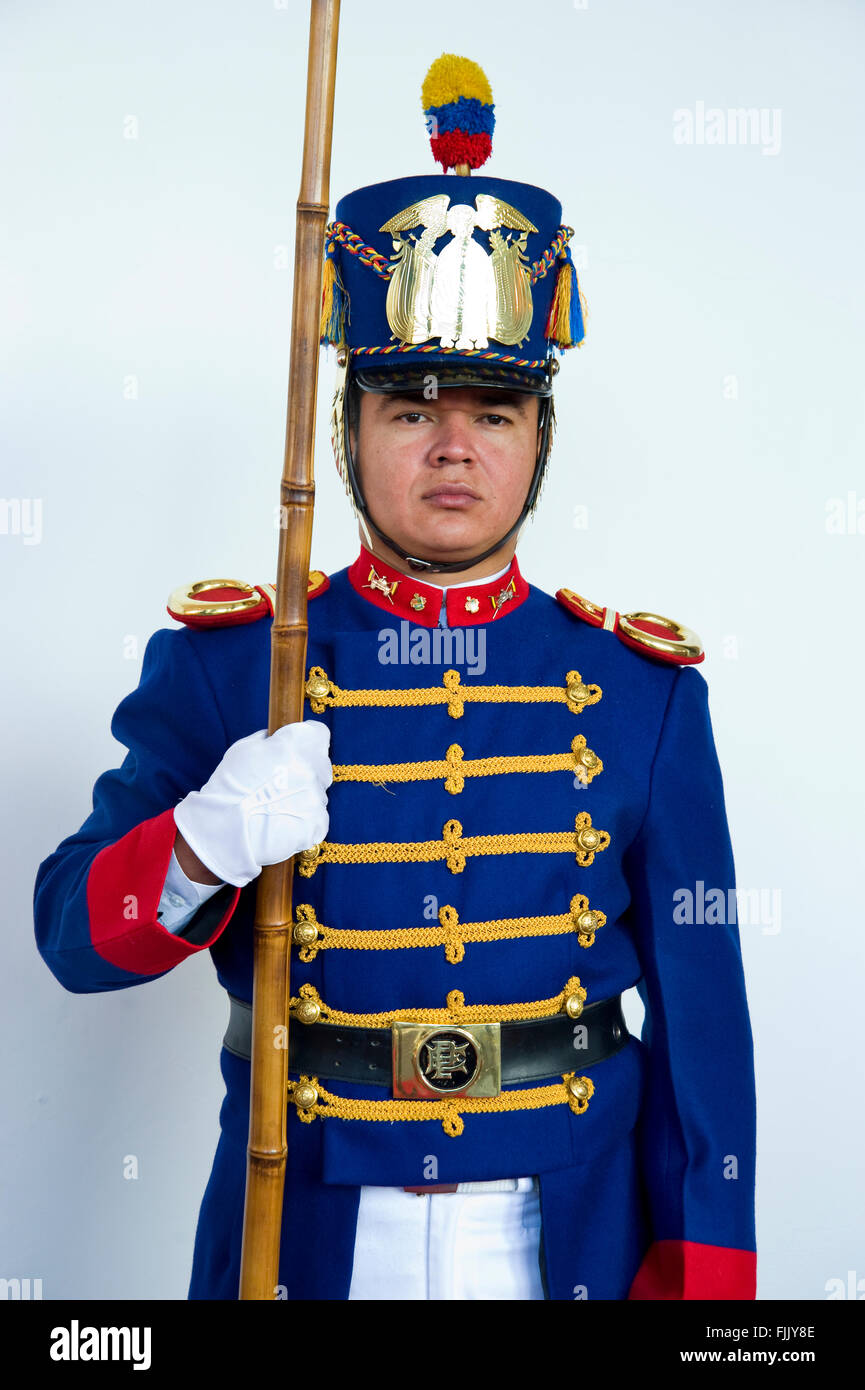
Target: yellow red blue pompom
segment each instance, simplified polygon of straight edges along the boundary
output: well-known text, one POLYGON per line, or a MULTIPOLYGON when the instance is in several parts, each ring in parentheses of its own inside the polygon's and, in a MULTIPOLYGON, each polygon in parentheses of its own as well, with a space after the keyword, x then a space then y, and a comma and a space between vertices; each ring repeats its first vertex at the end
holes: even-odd
POLYGON ((473 169, 480 167, 490 156, 495 117, 490 85, 482 69, 473 61, 455 54, 443 54, 430 66, 422 87, 422 100, 433 155, 445 172, 460 165, 473 169))

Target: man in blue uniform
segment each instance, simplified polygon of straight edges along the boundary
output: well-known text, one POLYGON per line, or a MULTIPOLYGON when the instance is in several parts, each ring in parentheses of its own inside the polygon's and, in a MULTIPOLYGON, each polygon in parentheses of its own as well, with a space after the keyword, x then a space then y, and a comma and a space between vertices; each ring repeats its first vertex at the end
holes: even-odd
POLYGON ((190 1298, 237 1298, 247 1138, 254 884, 261 867, 298 852, 289 1044, 289 1139, 278 1296, 307 1298, 754 1298, 754 1079, 750 1031, 736 920, 719 908, 698 924, 681 919, 689 891, 726 908, 735 889, 732 856, 696 635, 657 614, 622 615, 562 588, 554 599, 525 581, 514 553, 520 526, 535 506, 550 451, 555 354, 583 340, 582 308, 558 202, 534 186, 469 175, 488 155, 493 109, 481 70, 448 54, 429 70, 423 100, 444 174, 375 184, 343 198, 328 232, 322 337, 339 347, 333 445, 361 529, 361 554, 337 575, 311 574, 305 722, 266 736, 272 586, 209 580, 174 592, 168 611, 184 625, 150 638, 139 687, 118 706, 111 731, 130 750, 122 766, 96 781, 93 815, 39 867, 35 906, 38 948, 66 988, 88 993, 144 983, 208 948, 232 1007, 221 1059, 226 1088, 219 1143, 197 1230, 190 1298), (636 984, 647 1009, 641 1040, 628 1035, 619 996, 636 984))

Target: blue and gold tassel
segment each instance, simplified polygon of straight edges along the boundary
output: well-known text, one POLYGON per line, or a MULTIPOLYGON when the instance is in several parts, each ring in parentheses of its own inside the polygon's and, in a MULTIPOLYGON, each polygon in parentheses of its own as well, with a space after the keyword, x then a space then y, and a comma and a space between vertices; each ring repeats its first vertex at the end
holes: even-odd
POLYGON ((320 325, 320 344, 346 347, 346 321, 350 319, 348 295, 339 273, 335 252, 336 242, 330 237, 327 242, 323 274, 320 325))
POLYGON ((545 336, 562 351, 575 346, 580 346, 585 336, 584 317, 587 311, 584 299, 579 288, 576 270, 573 264, 569 248, 567 244, 559 257, 556 282, 545 329, 545 336))

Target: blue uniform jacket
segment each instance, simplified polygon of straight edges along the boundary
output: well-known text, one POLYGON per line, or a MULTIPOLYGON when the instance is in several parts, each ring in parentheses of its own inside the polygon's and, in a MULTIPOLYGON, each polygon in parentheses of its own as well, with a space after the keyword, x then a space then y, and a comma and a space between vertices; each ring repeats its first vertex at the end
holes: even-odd
MULTIPOLYGON (((592 1080, 589 1104, 576 1105, 561 1077, 535 1087, 508 1087, 499 1108, 429 1102, 431 1119, 373 1118, 356 1101, 389 1104, 383 1088, 328 1081, 320 1106, 303 1117, 291 1101, 279 1283, 289 1298, 347 1298, 361 1184, 418 1185, 536 1174, 540 1178, 543 1277, 550 1299, 754 1298, 755 1109, 752 1045, 734 904, 734 868, 704 680, 693 666, 655 659, 580 609, 526 584, 515 559, 505 580, 449 591, 440 627, 441 591, 393 571, 363 551, 355 564, 324 583, 309 605, 308 665, 324 695, 305 704, 305 715, 328 723, 335 770, 327 841, 295 876, 294 911, 320 927, 315 946, 292 952, 291 995, 317 998, 323 1020, 379 1026, 412 1010, 437 1010, 443 1019, 537 1017, 557 1013, 577 987, 591 1004, 637 985, 647 1010, 641 1038, 586 1070, 575 1041, 574 1073, 592 1080), (599 848, 581 851, 577 836, 589 826, 599 848)), ((98 777, 92 815, 40 865, 35 892, 36 935, 42 958, 67 990, 94 993, 142 984, 208 948, 223 988, 251 1001, 255 886, 221 888, 177 936, 160 925, 157 910, 175 836, 173 806, 205 782, 231 743, 267 725, 271 623, 264 589, 253 621, 158 630, 147 643, 140 683, 116 708, 111 732, 129 750, 120 768, 98 777)), ((199 1218, 189 1297, 237 1298, 248 1126, 249 1064, 223 1047, 221 1136, 199 1218)))

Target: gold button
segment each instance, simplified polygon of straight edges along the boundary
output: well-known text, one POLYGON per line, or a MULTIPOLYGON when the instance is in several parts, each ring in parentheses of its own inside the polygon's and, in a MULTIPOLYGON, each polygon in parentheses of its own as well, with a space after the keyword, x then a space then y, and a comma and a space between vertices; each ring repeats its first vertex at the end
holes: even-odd
POLYGON ((594 767, 598 761, 597 755, 591 750, 586 748, 582 750, 579 756, 581 762, 585 767, 590 768, 594 767))
POLYGON ((292 938, 294 943, 300 945, 311 945, 316 941, 318 933, 316 926, 308 922, 304 922, 295 925, 293 929, 292 938))
POLYGON ((301 998, 294 1011, 294 1015, 302 1024, 311 1024, 318 1020, 321 1013, 321 1006, 314 999, 308 998, 301 998))
POLYGON ((588 1098, 589 1090, 587 1083, 582 1078, 572 1077, 568 1082, 568 1088, 572 1095, 580 1099, 588 1098))
POLYGON ((567 699, 574 704, 584 704, 590 697, 591 692, 586 684, 581 681, 569 684, 566 689, 567 699))
POLYGON ((577 928, 581 933, 590 934, 597 930, 597 915, 594 911, 588 910, 579 914, 576 921, 577 928))
POLYGON ((583 1011, 584 1003, 583 999, 577 994, 572 994, 565 999, 565 1009, 569 1017, 574 1018, 578 1018, 583 1011))
POLYGON ((577 841, 580 847, 585 850, 596 850, 600 842, 600 836, 598 831, 592 827, 585 827, 578 832, 577 841))
POLYGON ((314 862, 319 856, 321 849, 321 844, 316 844, 310 848, 300 851, 299 858, 306 863, 314 862))
POLYGON ((308 1083, 303 1083, 295 1087, 293 1094, 293 1099, 298 1107, 305 1110, 312 1108, 318 1100, 319 1096, 318 1088, 308 1083))
POLYGON ((319 699, 327 697, 330 692, 330 681, 325 677, 319 676, 317 677, 311 677, 307 682, 305 688, 306 692, 309 697, 319 699))

